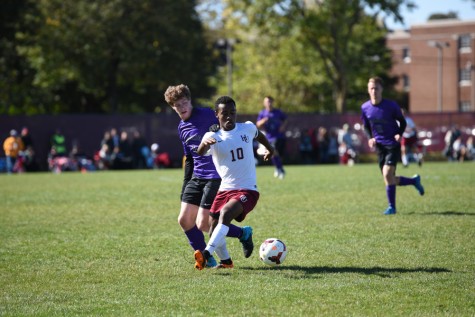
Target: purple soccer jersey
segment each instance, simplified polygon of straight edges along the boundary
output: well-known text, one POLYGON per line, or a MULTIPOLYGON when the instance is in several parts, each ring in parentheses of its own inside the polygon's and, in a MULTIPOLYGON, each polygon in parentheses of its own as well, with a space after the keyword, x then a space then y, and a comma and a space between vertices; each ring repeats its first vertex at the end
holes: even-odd
POLYGON ((279 138, 283 138, 283 134, 280 131, 280 127, 287 117, 284 112, 277 108, 273 108, 270 112, 266 109, 261 110, 257 118, 257 122, 263 118, 268 117, 268 120, 264 126, 265 134, 269 141, 274 141, 279 138))
POLYGON ((379 104, 373 105, 369 100, 361 106, 362 115, 361 115, 365 128, 372 132, 371 134, 378 144, 389 146, 395 145, 399 143, 395 140, 395 135, 400 133, 401 137, 403 132, 400 127, 402 121, 405 128, 405 119, 398 104, 392 100, 383 99, 379 104))
POLYGON ((185 121, 180 121, 178 128, 178 133, 183 145, 185 155, 192 155, 194 162, 194 168, 193 172, 196 177, 204 179, 219 179, 220 177, 213 163, 211 156, 202 156, 197 154, 196 151, 205 133, 208 132, 210 127, 215 124, 219 124, 214 112, 214 111, 208 108, 194 107, 191 115, 189 119, 185 121))

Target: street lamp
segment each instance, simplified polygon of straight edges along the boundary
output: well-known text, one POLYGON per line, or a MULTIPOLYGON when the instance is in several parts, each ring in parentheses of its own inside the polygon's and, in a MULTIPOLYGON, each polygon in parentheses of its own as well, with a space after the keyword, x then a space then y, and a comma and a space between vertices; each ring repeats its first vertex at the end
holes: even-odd
POLYGON ((220 50, 225 52, 225 56, 227 71, 227 76, 228 95, 232 97, 233 91, 233 77, 232 79, 233 69, 232 55, 233 49, 235 44, 238 43, 238 40, 231 38, 227 38, 229 39, 219 39, 217 43, 217 46, 220 50))
POLYGON ((438 112, 442 112, 442 94, 443 86, 442 88, 443 71, 442 67, 443 57, 443 48, 445 47, 449 47, 449 43, 447 42, 441 42, 432 40, 427 42, 428 46, 437 48, 438 50, 438 112))

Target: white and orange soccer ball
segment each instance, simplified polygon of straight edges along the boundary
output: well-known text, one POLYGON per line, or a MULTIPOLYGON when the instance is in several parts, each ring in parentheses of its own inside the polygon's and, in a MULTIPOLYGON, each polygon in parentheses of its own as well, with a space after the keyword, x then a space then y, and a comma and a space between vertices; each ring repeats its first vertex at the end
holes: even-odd
POLYGON ((276 238, 267 238, 261 245, 259 251, 259 256, 261 261, 266 264, 270 266, 276 266, 281 265, 284 261, 287 255, 288 251, 287 247, 284 242, 276 238))

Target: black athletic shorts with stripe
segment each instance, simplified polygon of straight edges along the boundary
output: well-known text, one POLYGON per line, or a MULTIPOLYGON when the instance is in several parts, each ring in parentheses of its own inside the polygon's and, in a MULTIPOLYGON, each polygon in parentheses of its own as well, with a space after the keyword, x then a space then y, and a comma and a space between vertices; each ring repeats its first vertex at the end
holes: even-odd
POLYGON ((376 148, 378 155, 378 160, 381 171, 384 165, 394 166, 396 167, 401 158, 401 146, 399 143, 395 145, 391 146, 387 146, 376 143, 376 148))
POLYGON ((193 176, 188 183, 187 183, 183 192, 181 201, 190 204, 196 205, 206 209, 210 209, 218 191, 219 187, 221 183, 221 179, 204 179, 193 176))

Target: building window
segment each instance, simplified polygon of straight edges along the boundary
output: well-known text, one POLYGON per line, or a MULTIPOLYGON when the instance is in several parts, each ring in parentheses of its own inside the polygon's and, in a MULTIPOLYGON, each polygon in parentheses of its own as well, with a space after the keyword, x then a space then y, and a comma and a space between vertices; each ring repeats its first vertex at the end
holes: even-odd
POLYGON ((402 77, 403 81, 403 88, 405 91, 409 91, 410 89, 410 79, 408 75, 404 74, 402 77))
POLYGON ((459 111, 462 112, 470 112, 472 111, 471 102, 469 101, 461 101, 459 105, 459 111))
POLYGON ((405 63, 409 63, 411 62, 410 49, 411 48, 406 47, 404 49, 403 47, 402 54, 402 58, 404 62, 405 63))
POLYGON ((466 86, 471 85, 471 69, 463 68, 459 70, 459 84, 463 86, 466 86))
POLYGON ((471 35, 469 34, 464 34, 459 36, 458 44, 459 46, 459 50, 462 52, 471 52, 471 35))

